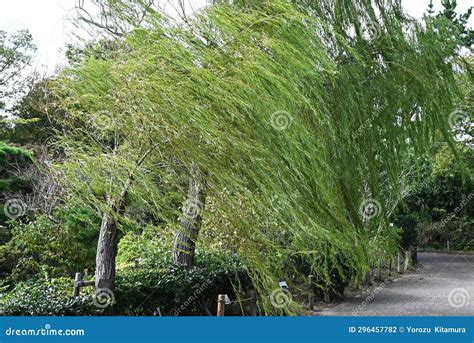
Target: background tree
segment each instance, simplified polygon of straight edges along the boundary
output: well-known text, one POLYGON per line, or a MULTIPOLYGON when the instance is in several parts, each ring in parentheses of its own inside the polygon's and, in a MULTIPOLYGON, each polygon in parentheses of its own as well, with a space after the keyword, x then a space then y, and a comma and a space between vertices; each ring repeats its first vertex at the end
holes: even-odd
POLYGON ((5 108, 5 100, 18 92, 24 75, 24 68, 29 65, 32 59, 32 54, 35 50, 31 34, 27 31, 20 31, 13 35, 9 35, 4 31, 0 31, 0 109, 5 108))
POLYGON ((202 218, 204 211, 206 195, 205 176, 196 164, 192 163, 189 180, 188 193, 186 201, 182 207, 181 227, 176 233, 174 239, 172 253, 173 264, 189 268, 194 265, 194 260, 196 244, 202 224, 202 218))
POLYGON ((435 12, 433 8, 433 1, 431 0, 430 1, 428 9, 428 14, 437 18, 444 18, 448 20, 454 24, 453 28, 458 31, 454 34, 461 39, 462 45, 470 49, 474 43, 474 30, 468 26, 469 19, 472 14, 473 7, 469 8, 465 13, 458 14, 456 10, 457 6, 457 0, 440 0, 443 7, 442 11, 435 15, 435 12))

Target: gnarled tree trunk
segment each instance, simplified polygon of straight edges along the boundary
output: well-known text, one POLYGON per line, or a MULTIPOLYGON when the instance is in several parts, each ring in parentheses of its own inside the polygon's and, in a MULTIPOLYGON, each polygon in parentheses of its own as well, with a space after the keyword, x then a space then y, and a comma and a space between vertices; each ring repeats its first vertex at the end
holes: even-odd
MULTIPOLYGON (((97 248, 96 259, 95 288, 107 288, 113 291, 115 284, 116 258, 118 246, 118 228, 117 217, 124 214, 126 209, 126 201, 128 193, 134 179, 131 173, 123 186, 121 194, 119 194, 117 199, 109 199, 110 212, 103 212, 99 238, 97 248)), ((152 151, 153 152, 157 145, 155 144, 147 150, 135 164, 136 167, 140 167, 152 151)))
POLYGON ((188 198, 183 206, 180 231, 176 232, 172 253, 173 264, 188 268, 193 267, 195 251, 195 247, 201 226, 206 194, 205 193, 205 186, 202 173, 198 166, 194 163, 193 163, 190 174, 189 183, 188 198))
POLYGON ((118 240, 118 229, 116 220, 107 213, 103 213, 97 249, 96 262, 95 284, 96 288, 103 288, 114 289, 115 273, 115 269, 118 240))
POLYGON ((96 289, 101 288, 107 288, 113 291, 115 284, 116 258, 118 246, 118 230, 117 215, 122 215, 125 211, 126 199, 132 179, 131 176, 127 181, 116 205, 111 200, 110 203, 111 213, 105 212, 102 215, 102 219, 98 243, 97 247, 96 260, 95 285, 96 289))

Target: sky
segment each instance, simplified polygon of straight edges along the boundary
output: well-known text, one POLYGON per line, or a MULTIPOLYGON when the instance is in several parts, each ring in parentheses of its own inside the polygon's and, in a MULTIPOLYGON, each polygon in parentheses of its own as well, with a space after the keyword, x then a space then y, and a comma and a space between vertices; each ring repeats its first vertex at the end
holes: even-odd
MULTIPOLYGON (((47 74, 53 73, 57 68, 65 63, 64 56, 64 48, 65 44, 74 40, 72 33, 73 29, 72 19, 74 15, 73 10, 77 0, 0 0, 0 30, 4 30, 11 33, 23 29, 27 29, 32 33, 37 49, 34 68, 47 74)), ((420 18, 426 10, 429 0, 402 0, 403 5, 407 13, 416 18, 420 18)), ((205 4, 207 0, 188 0, 190 6, 195 9, 202 8, 205 4)), ((458 7, 460 11, 464 11, 470 6, 472 6, 472 0, 458 0, 458 7)), ((168 4, 166 9, 172 11, 172 7, 176 4, 178 0, 168 0, 163 2, 168 4)), ((434 0, 435 9, 439 9, 441 0, 434 0)), ((470 24, 473 25, 474 18, 471 18, 470 24)))

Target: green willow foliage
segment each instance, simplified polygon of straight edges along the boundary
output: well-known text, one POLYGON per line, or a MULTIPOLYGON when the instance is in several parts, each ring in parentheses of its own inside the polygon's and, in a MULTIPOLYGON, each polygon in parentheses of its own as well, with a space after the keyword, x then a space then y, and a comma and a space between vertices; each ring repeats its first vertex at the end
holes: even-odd
POLYGON ((69 163, 100 164, 88 174, 132 172, 142 185, 135 187, 137 197, 148 198, 153 189, 151 163, 145 168, 135 168, 132 162, 144 145, 158 144, 153 160, 177 159, 187 166, 196 161, 208 177, 209 195, 219 199, 217 206, 242 236, 237 253, 247 264, 255 285, 262 293, 276 289, 276 279, 299 272, 287 270, 298 261, 308 264, 323 288, 333 287, 336 279, 361 280, 371 260, 377 256, 393 254, 397 248, 397 234, 386 219, 393 204, 392 195, 398 192, 404 157, 411 149, 422 155, 440 133, 449 140, 448 115, 453 111, 458 92, 454 76, 456 43, 443 35, 444 22, 432 20, 422 25, 404 16, 399 1, 328 1, 294 3, 287 1, 246 1, 212 6, 179 28, 168 25, 164 19, 153 29, 137 29, 126 38, 122 53, 113 60, 87 60, 81 65, 64 72, 57 82, 59 91, 65 98, 63 106, 73 121, 94 122, 105 113, 117 123, 103 130, 108 137, 120 136, 119 148, 104 150, 95 133, 67 139, 69 163), (361 207, 368 198, 380 203, 379 213, 370 219, 363 219, 361 207), (253 215, 241 216, 235 214, 238 207, 247 209, 253 215), (117 158, 121 163, 107 163, 117 158))

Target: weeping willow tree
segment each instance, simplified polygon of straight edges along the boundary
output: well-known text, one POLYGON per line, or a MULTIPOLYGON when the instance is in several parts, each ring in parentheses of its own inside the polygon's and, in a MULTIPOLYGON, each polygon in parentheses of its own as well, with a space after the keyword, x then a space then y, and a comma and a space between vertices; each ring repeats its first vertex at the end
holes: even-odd
MULTIPOLYGON (((295 3, 283 1, 239 1, 232 4, 221 3, 206 9, 177 29, 156 13, 148 28, 137 29, 126 37, 121 56, 105 62, 107 73, 97 73, 96 61, 91 60, 61 76, 58 82, 67 112, 76 117, 95 118, 102 110, 130 121, 122 135, 125 152, 121 161, 145 180, 148 168, 132 163, 138 142, 155 142, 160 159, 172 156, 192 170, 193 165, 206 172, 206 193, 238 237, 232 249, 247 265, 255 287, 264 295, 277 288, 276 280, 301 273, 300 265, 306 265, 317 278, 319 287, 339 293, 338 284, 361 280, 373 256, 393 253, 397 248, 397 235, 386 219, 400 189, 400 181, 406 153, 424 154, 438 134, 450 141, 448 118, 459 95, 454 70, 464 67, 455 60, 457 43, 448 32, 449 24, 437 19, 421 24, 403 15, 399 1, 308 1, 295 3), (86 114, 76 109, 88 107, 86 114), (91 93, 95 99, 89 107, 91 93)), ((69 162, 87 160, 91 152, 83 148, 83 141, 72 140, 69 162)), ((112 166, 102 163, 103 172, 115 172, 112 166)), ((262 307, 270 309, 268 298, 262 297, 262 307)), ((136 193, 147 194, 150 188, 141 186, 136 193)), ((104 156, 121 156, 111 149, 104 156)))
POLYGON ((170 173, 166 170, 173 165, 173 161, 167 158, 172 154, 166 154, 164 159, 159 140, 153 138, 153 132, 148 129, 152 125, 141 110, 133 89, 126 86, 127 80, 122 78, 124 74, 117 74, 109 61, 90 58, 77 68, 65 71, 60 82, 56 83, 56 92, 63 100, 60 106, 66 110, 64 117, 60 118, 64 131, 54 143, 54 147, 67 157, 52 167, 58 171, 58 182, 68 190, 68 196, 77 200, 83 205, 95 210, 101 219, 99 239, 97 246, 95 281, 97 289, 114 289, 115 281, 117 247, 121 229, 139 225, 140 217, 146 215, 156 221, 163 220, 170 215, 169 204, 174 200, 172 195, 163 196, 163 190, 172 191, 172 187, 166 187, 170 173), (134 217, 129 214, 130 204, 140 209, 134 217))

